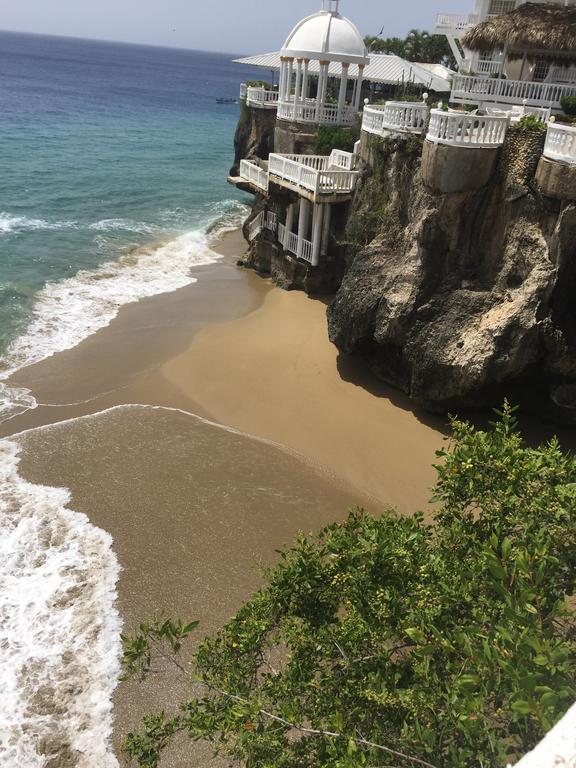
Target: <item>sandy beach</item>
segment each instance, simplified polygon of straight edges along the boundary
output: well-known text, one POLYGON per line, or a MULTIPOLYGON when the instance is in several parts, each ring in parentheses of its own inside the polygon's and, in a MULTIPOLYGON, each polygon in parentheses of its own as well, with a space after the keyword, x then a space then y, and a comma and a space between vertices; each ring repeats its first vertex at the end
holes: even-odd
MULTIPOLYGON (((442 445, 444 421, 417 414, 399 394, 386 391, 357 361, 342 359, 327 339, 324 302, 274 288, 267 281, 234 265, 245 244, 239 232, 226 235, 215 247, 224 257, 213 265, 196 268, 196 284, 124 307, 112 323, 74 348, 20 371, 10 383, 30 388, 40 406, 2 425, 2 436, 16 435, 22 449, 21 474, 30 482, 70 489, 72 510, 85 513, 91 522, 111 534, 121 569, 118 606, 127 631, 157 610, 201 621, 198 638, 224 623, 260 583, 260 568, 273 562, 277 548, 290 543, 298 530, 311 531, 345 515, 347 508, 358 503, 376 513, 391 505, 404 514, 426 508, 433 477, 434 451, 442 445)), ((147 687, 122 682, 115 695, 115 746, 146 712, 170 707, 188 689, 171 670, 147 687)), ((183 744, 172 750, 165 764, 173 768, 208 765, 211 753, 204 746, 183 744)))

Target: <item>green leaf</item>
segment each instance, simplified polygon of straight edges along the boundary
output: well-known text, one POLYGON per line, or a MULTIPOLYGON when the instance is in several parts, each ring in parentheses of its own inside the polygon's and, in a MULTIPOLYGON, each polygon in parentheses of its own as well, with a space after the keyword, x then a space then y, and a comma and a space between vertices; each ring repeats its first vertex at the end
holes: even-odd
POLYGON ((520 714, 526 715, 530 714, 532 710, 528 701, 522 700, 518 700, 511 705, 511 709, 516 712, 520 714))
POLYGON ((415 628, 409 628, 405 630, 405 634, 411 639, 420 644, 425 643, 426 637, 421 629, 415 628))

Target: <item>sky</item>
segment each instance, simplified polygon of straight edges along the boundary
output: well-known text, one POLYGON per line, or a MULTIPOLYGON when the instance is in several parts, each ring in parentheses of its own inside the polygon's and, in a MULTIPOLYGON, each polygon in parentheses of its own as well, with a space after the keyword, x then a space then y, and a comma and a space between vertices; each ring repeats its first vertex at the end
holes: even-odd
MULTIPOLYGON (((300 19, 321 8, 321 0, 160 0, 41 0, 1 0, 0 5, 0 29, 70 36, 246 54, 278 50, 294 24, 300 19)), ((412 28, 432 30, 436 13, 466 13, 472 10, 473 0, 341 0, 340 11, 358 26, 362 34, 376 34, 384 27, 383 37, 403 36, 412 28)))

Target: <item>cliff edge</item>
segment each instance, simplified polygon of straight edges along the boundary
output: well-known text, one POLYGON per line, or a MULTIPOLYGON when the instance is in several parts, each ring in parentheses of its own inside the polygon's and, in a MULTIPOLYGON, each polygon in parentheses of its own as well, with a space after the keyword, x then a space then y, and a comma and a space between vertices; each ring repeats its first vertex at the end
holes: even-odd
POLYGON ((363 148, 364 174, 346 229, 348 269, 328 310, 329 336, 341 351, 363 355, 381 378, 401 389, 426 408, 437 411, 496 403, 505 395, 562 420, 576 422, 576 328, 574 306, 576 286, 576 205, 542 196, 535 183, 535 172, 544 141, 542 131, 511 127, 491 181, 479 191, 443 195, 434 193, 425 185, 422 173, 422 139, 374 139, 368 137, 363 148))

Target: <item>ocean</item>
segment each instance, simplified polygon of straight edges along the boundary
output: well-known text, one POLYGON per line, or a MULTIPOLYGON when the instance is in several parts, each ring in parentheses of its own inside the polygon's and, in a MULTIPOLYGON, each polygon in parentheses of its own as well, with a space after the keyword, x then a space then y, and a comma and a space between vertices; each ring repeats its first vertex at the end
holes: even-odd
MULTIPOLYGON (((0 32, 0 421, 37 405, 31 393, 1 384, 11 372, 71 347, 113 320, 122 305, 195 282, 194 268, 219 258, 209 249, 212 233, 239 225, 249 200, 225 183, 233 157, 232 142, 239 106, 216 104, 217 97, 237 98, 240 81, 258 74, 230 62, 232 55, 0 32)), ((112 723, 111 696, 118 679, 120 618, 116 608, 116 586, 120 568, 110 535, 70 507, 69 491, 26 482, 18 473, 22 443, 12 439, 0 441, 0 767, 33 768, 61 764, 105 768, 119 765, 109 745, 112 723)))
MULTIPOLYGON (((259 75, 254 70, 231 63, 232 55, 0 32, 0 379, 10 371, 70 347, 111 320, 122 304, 184 285, 194 279, 190 267, 209 262, 214 256, 207 247, 210 230, 238 226, 249 201, 225 182, 233 157, 233 137, 239 106, 216 104, 217 97, 237 98, 241 81, 259 75)), ((31 404, 28 393, 8 390, 0 384, 0 415, 9 416, 31 404)))

